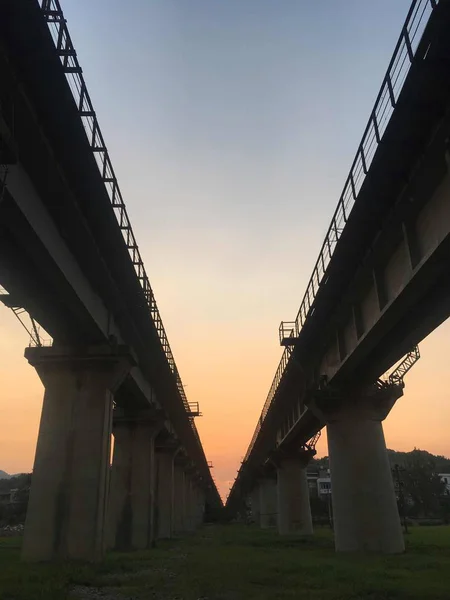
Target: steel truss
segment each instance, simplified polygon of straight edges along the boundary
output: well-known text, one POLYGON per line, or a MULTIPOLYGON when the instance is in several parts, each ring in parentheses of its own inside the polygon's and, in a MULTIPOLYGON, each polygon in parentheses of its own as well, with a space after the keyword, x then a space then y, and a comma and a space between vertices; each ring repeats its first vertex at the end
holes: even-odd
POLYGON ((24 307, 17 305, 9 293, 0 285, 0 300, 6 307, 11 309, 13 313, 30 336, 29 345, 39 347, 51 345, 51 340, 47 338, 42 337, 42 329, 36 321, 28 312, 24 307))
POLYGON ((388 382, 393 385, 399 385, 404 388, 404 380, 403 382, 405 376, 420 358, 420 354, 419 347, 416 345, 411 349, 394 369, 388 376, 388 382))

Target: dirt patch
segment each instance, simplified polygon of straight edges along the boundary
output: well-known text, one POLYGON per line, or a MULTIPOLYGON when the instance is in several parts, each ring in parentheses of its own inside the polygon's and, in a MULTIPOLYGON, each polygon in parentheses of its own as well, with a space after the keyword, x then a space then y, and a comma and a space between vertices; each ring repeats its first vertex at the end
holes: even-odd
POLYGON ((76 586, 72 588, 69 594, 69 598, 76 600, 137 600, 137 597, 127 596, 122 595, 124 594, 117 593, 111 590, 100 588, 84 586, 76 586))

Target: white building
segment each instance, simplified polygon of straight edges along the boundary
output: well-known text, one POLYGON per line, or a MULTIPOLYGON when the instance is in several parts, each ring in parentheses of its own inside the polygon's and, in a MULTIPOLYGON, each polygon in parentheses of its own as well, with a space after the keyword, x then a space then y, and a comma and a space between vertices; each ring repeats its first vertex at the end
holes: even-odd
POLYGON ((439 473, 438 475, 445 484, 446 486, 445 492, 450 495, 450 473, 439 473))
POLYGON ((329 469, 325 471, 321 471, 317 480, 317 489, 318 497, 324 500, 328 498, 332 493, 330 472, 329 469))

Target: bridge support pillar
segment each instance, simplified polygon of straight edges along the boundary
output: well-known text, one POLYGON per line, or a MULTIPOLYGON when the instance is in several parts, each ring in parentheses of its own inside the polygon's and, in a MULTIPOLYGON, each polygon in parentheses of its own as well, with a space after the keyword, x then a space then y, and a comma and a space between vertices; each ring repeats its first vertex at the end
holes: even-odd
POLYGON ((305 453, 290 457, 285 457, 279 460, 277 474, 278 527, 279 533, 283 535, 289 534, 312 535, 313 529, 306 467, 310 456, 305 453))
POLYGON ((175 460, 174 471, 174 530, 178 535, 186 530, 186 491, 185 474, 183 464, 178 464, 175 460))
POLYGON ((112 350, 109 346, 88 348, 81 352, 77 349, 54 346, 26 349, 25 356, 36 369, 45 387, 45 392, 37 445, 23 544, 22 555, 25 560, 42 561, 56 559, 77 559, 95 561, 103 557, 106 545, 105 510, 108 493, 113 394, 122 381, 132 364, 125 349, 112 350))
POLYGON ((148 414, 125 416, 114 420, 113 430, 114 436, 114 447, 111 482, 109 509, 109 546, 119 550, 145 549, 151 547, 155 539, 154 522, 155 488, 155 471, 154 438, 159 429, 159 425, 154 416, 149 410, 148 414))
POLYGON ((185 475, 185 485, 186 489, 185 493, 186 503, 186 516, 185 527, 186 531, 191 532, 195 531, 196 527, 196 511, 195 494, 194 483, 191 475, 187 472, 185 475))
POLYGON ((251 511, 252 519, 255 523, 260 524, 260 491, 258 483, 252 490, 250 495, 251 503, 251 511))
POLYGON ((194 531, 199 527, 200 523, 199 518, 199 490, 196 482, 194 480, 192 483, 192 527, 194 531))
POLYGON ((200 506, 199 489, 197 485, 195 484, 193 488, 193 510, 194 528, 196 529, 200 526, 201 522, 200 517, 200 506))
POLYGON ((390 466, 381 422, 389 411, 364 400, 359 405, 345 406, 340 410, 326 415, 327 421, 328 449, 329 449, 336 551, 342 552, 363 551, 389 553, 399 553, 404 551, 404 543, 390 466))
POLYGON ((173 534, 174 524, 174 459, 175 450, 168 448, 158 448, 156 453, 157 465, 157 515, 156 519, 158 539, 167 539, 171 538, 173 534))
POLYGON ((277 518, 277 513, 276 482, 275 478, 268 478, 261 479, 259 483, 259 490, 260 494, 259 498, 260 504, 260 524, 261 528, 267 528, 272 526, 276 526, 277 518))
POLYGON ((197 526, 199 527, 203 524, 204 520, 205 503, 203 490, 201 488, 197 488, 197 526))

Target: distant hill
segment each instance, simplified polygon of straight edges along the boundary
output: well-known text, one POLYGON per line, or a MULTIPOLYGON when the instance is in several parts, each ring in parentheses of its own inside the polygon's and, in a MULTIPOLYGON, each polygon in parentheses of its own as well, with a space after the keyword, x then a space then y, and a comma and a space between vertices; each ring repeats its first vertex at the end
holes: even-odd
POLYGON ((10 475, 3 471, 0 471, 0 491, 4 492, 13 489, 18 489, 29 488, 31 483, 31 474, 24 474, 10 475))
MULTIPOLYGON (((438 455, 434 455, 425 450, 415 449, 414 450, 422 455, 422 457, 433 464, 435 472, 440 473, 450 473, 450 459, 444 456, 438 455)), ((392 466, 396 464, 402 467, 411 455, 411 452, 400 452, 388 449, 389 460, 392 466)))

